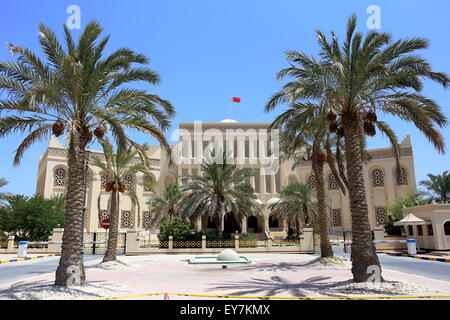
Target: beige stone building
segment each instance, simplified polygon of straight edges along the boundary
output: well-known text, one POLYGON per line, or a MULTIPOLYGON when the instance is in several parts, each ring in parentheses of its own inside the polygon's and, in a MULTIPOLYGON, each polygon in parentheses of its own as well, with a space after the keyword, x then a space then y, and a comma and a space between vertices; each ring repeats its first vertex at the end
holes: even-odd
MULTIPOLYGON (((222 229, 229 232, 253 232, 272 237, 283 237, 288 230, 285 221, 279 221, 272 216, 266 206, 278 200, 278 193, 283 186, 296 181, 310 184, 314 187, 315 182, 310 162, 304 162, 292 171, 292 163, 279 163, 276 154, 267 155, 268 148, 276 142, 267 131, 269 123, 240 123, 230 119, 219 122, 207 123, 188 122, 179 124, 179 145, 171 147, 175 158, 174 165, 170 167, 167 155, 159 146, 151 146, 148 153, 152 163, 151 175, 145 178, 141 175, 129 177, 126 182, 129 187, 134 186, 139 197, 139 210, 137 205, 133 206, 128 196, 122 194, 120 202, 120 227, 122 231, 146 229, 151 215, 151 200, 159 195, 167 184, 174 183, 182 184, 180 177, 185 174, 200 174, 199 165, 204 154, 208 154, 212 148, 223 148, 239 166, 252 168, 256 174, 248 182, 253 186, 256 195, 263 208, 259 215, 236 221, 232 212, 227 214, 222 218, 222 229), (149 192, 139 182, 143 179, 151 179, 156 181, 156 192, 149 192)), ((384 223, 388 213, 381 207, 392 202, 397 196, 404 195, 414 191, 416 186, 412 148, 409 135, 401 142, 401 171, 400 184, 397 186, 394 154, 391 148, 369 150, 372 159, 364 165, 365 179, 370 222, 373 230, 384 223)), ((52 135, 47 149, 39 162, 36 192, 47 197, 64 192, 67 181, 67 164, 65 147, 52 135)), ((87 212, 85 225, 88 232, 100 229, 99 220, 107 216, 109 194, 104 191, 106 178, 98 168, 90 166, 87 190, 87 212)), ((325 167, 325 174, 331 229, 337 232, 351 230, 351 224, 348 195, 344 196, 340 191, 328 167, 325 167)), ((101 155, 101 151, 89 150, 93 154, 101 155)))

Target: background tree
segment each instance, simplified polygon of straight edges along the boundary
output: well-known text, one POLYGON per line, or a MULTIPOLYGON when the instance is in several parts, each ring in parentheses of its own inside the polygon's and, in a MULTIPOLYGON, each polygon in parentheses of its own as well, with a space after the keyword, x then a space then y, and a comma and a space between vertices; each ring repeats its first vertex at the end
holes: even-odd
MULTIPOLYGON (((4 201, 6 197, 10 195, 10 193, 6 192, 0 192, 0 207, 6 203, 4 201)), ((2 178, 0 178, 0 189, 9 183, 6 179, 2 178)))
POLYGON ((426 192, 429 196, 429 201, 435 200, 435 201, 443 203, 447 203, 450 199, 450 175, 448 171, 445 171, 441 174, 435 175, 431 174, 427 174, 428 178, 429 179, 420 181, 419 185, 426 188, 426 192))
POLYGON ((182 199, 182 194, 181 190, 179 186, 175 184, 166 185, 162 195, 162 197, 155 198, 152 204, 152 211, 154 215, 151 225, 153 226, 158 225, 167 220, 178 219, 182 219, 178 208, 180 204, 180 200, 182 199))
POLYGON ((402 197, 397 197, 392 204, 383 207, 389 212, 388 221, 384 224, 384 228, 389 235, 401 235, 402 233, 403 227, 399 226, 394 226, 394 222, 396 222, 403 219, 403 209, 409 207, 413 207, 419 205, 424 205, 427 201, 423 197, 423 192, 416 192, 402 197))
MULTIPOLYGON (((116 260, 119 226, 119 219, 120 197, 121 193, 130 197, 133 205, 137 205, 137 212, 140 212, 139 200, 134 187, 127 188, 126 183, 126 178, 130 176, 133 177, 139 172, 145 175, 149 173, 149 169, 147 165, 149 162, 146 156, 143 159, 138 156, 139 153, 135 146, 131 146, 124 149, 119 147, 115 154, 113 148, 107 139, 100 141, 103 149, 104 160, 97 156, 92 157, 91 164, 101 169, 104 174, 109 178, 105 185, 105 191, 110 192, 109 205, 109 218, 110 224, 109 233, 106 251, 102 262, 114 261, 116 260)), ((145 150, 145 145, 138 148, 145 150)), ((141 155, 145 155, 145 151, 142 151, 141 155)), ((141 222, 138 217, 138 224, 141 222)))
POLYGON ((56 196, 46 200, 42 195, 36 195, 32 197, 21 195, 10 195, 6 197, 7 202, 5 207, 0 208, 0 230, 5 231, 10 235, 14 235, 16 240, 41 241, 47 241, 52 232, 53 228, 64 226, 64 212, 65 200, 63 195, 56 196))
MULTIPOLYGON (((399 154, 399 145, 397 137, 389 124, 378 119, 377 110, 411 123, 426 136, 439 152, 443 153, 445 149, 444 140, 438 129, 446 126, 447 120, 436 102, 421 93, 424 78, 434 81, 447 88, 450 80, 446 74, 434 71, 427 60, 414 52, 428 47, 428 40, 419 37, 392 42, 391 34, 371 31, 364 36, 361 32, 355 32, 357 20, 353 14, 348 21, 345 40, 341 45, 334 31, 329 41, 322 32, 317 31, 320 50, 320 62, 302 52, 290 51, 285 54, 291 62, 291 67, 279 72, 278 77, 291 76, 296 80, 286 84, 281 92, 275 94, 266 108, 270 109, 275 104, 300 100, 326 100, 320 107, 328 111, 335 119, 330 122, 330 131, 335 130, 343 135, 344 139, 353 233, 352 250, 354 280, 358 282, 366 281, 370 275, 367 271, 368 266, 377 265, 381 269, 373 242, 368 216, 368 210, 364 182, 361 135, 375 136, 377 129, 385 135, 391 142, 397 162, 397 179, 400 179, 399 154)), ((311 110, 311 105, 304 110, 311 110)))
MULTIPOLYGON (((227 163, 227 157, 224 152, 222 160, 217 162, 216 159, 205 159, 204 163, 200 165, 202 176, 192 175, 187 175, 182 177, 182 179, 188 179, 189 183, 181 188, 184 195, 179 208, 180 212, 183 217, 188 218, 192 221, 202 218, 205 223, 210 216, 215 224, 215 229, 217 233, 221 233, 221 219, 227 212, 234 212, 236 219, 240 219, 246 216, 256 215, 261 208, 256 199, 253 188, 246 183, 246 179, 254 175, 250 168, 238 168, 236 165, 227 163)), ((206 226, 204 222, 202 226, 203 232, 206 226)), ((211 158, 215 158, 213 153, 211 158)))
POLYGON ((307 218, 309 222, 314 218, 317 207, 317 202, 313 200, 312 190, 309 185, 300 183, 292 183, 284 187, 280 192, 280 200, 277 202, 270 205, 268 210, 275 211, 275 216, 278 218, 285 219, 295 225, 296 234, 299 235, 301 226, 306 223, 305 222, 307 218))
POLYGON ((285 160, 293 160, 294 164, 293 167, 297 166, 303 161, 311 161, 314 175, 316 179, 317 210, 317 214, 319 222, 320 236, 321 256, 326 257, 333 256, 333 251, 329 239, 327 205, 325 189, 324 166, 327 162, 331 170, 341 191, 345 194, 346 192, 344 183, 348 184, 343 167, 339 146, 340 144, 339 139, 333 139, 327 131, 327 126, 326 115, 318 110, 312 108, 310 112, 303 112, 303 108, 308 105, 313 106, 312 104, 295 103, 275 119, 271 125, 272 128, 281 128, 281 146, 282 154, 281 158, 285 160), (336 156, 339 170, 335 167, 336 160, 333 154, 332 145, 336 146, 336 156))
POLYGON ((17 149, 13 164, 18 165, 25 150, 38 140, 47 140, 52 133, 56 136, 65 135, 68 146, 68 182, 65 214, 66 226, 64 230, 60 259, 56 274, 55 285, 66 286, 69 276, 73 285, 85 283, 85 276, 83 262, 81 255, 82 246, 80 233, 83 214, 83 177, 85 173, 85 149, 94 136, 100 139, 106 134, 111 134, 120 148, 136 144, 125 132, 125 128, 135 129, 154 137, 164 146, 169 147, 162 131, 170 127, 170 119, 174 114, 174 109, 169 102, 142 89, 130 89, 124 85, 137 81, 156 86, 160 81, 159 75, 145 66, 148 62, 148 58, 127 48, 120 48, 105 57, 104 52, 110 36, 99 39, 102 29, 98 23, 92 22, 87 24, 76 42, 73 38, 69 29, 64 25, 65 44, 61 44, 54 33, 43 24, 39 24, 39 43, 46 60, 42 60, 30 50, 10 44, 9 48, 16 61, 0 61, 0 89, 6 93, 5 98, 0 100, 0 110, 9 114, 0 118, 0 138, 17 132, 28 134, 17 149), (78 270, 79 277, 72 277, 72 270, 78 270))

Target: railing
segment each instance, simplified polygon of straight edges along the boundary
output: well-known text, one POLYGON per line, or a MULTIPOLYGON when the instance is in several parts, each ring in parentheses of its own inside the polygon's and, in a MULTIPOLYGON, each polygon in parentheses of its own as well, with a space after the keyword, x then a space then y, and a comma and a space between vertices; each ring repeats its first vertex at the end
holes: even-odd
POLYGON ((37 249, 48 248, 48 241, 42 241, 40 242, 28 242, 27 248, 30 249, 37 249))
POLYGON ((206 247, 209 248, 234 248, 235 246, 235 241, 233 240, 216 240, 208 241, 207 239, 206 243, 206 247))
POLYGON ((7 248, 8 244, 8 241, 1 241, 0 244, 0 248, 5 249, 3 248, 7 248))
POLYGON ((275 247, 299 247, 300 245, 300 240, 273 240, 272 242, 272 246, 275 247))
POLYGON ((201 248, 202 246, 202 241, 173 241, 173 248, 201 248))
POLYGON ((140 241, 140 248, 168 248, 168 241, 156 241, 142 240, 144 241, 140 241))

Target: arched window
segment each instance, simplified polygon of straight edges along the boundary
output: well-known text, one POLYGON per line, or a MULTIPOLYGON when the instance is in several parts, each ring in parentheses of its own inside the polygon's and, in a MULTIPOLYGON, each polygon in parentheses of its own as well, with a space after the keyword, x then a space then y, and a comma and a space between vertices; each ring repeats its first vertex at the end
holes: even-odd
POLYGON ((133 188, 133 176, 130 174, 128 174, 123 177, 123 182, 126 186, 126 189, 129 190, 133 188))
POLYGON ((384 172, 383 170, 379 168, 376 168, 371 171, 371 175, 372 187, 384 187, 384 172))
POLYGON ((120 227, 123 228, 133 228, 134 226, 134 216, 132 211, 130 210, 122 210, 121 212, 120 223, 120 227))
POLYGON ((450 236, 450 221, 446 221, 444 224, 444 232, 445 236, 450 236))
MULTIPOLYGON (((400 176, 398 181, 396 177, 396 183, 399 185, 408 185, 408 172, 406 168, 402 167, 400 169, 400 176)), ((397 177, 397 171, 394 167, 394 172, 395 172, 394 176, 397 177)))
POLYGON ((150 211, 143 211, 143 225, 145 229, 150 229, 151 215, 150 211))
POLYGON ((338 188, 339 188, 335 177, 333 173, 330 173, 328 176, 328 190, 338 190, 338 188))
POLYGON ((56 187, 65 187, 67 178, 67 171, 66 169, 62 167, 59 167, 54 170, 54 176, 53 185, 56 187))
POLYGON ((101 174, 100 176, 101 184, 100 188, 103 189, 105 189, 106 185, 107 181, 108 182, 110 178, 108 174, 101 174))
POLYGON ((315 176, 316 175, 312 175, 308 178, 308 182, 306 183, 311 187, 309 188, 315 189, 316 187, 317 180, 315 176))
POLYGON ((342 225, 342 214, 341 209, 332 209, 331 214, 331 215, 333 226, 336 226, 341 227, 342 225))
POLYGON ((382 207, 375 207, 376 223, 378 225, 384 225, 384 223, 388 221, 388 214, 386 209, 382 207))

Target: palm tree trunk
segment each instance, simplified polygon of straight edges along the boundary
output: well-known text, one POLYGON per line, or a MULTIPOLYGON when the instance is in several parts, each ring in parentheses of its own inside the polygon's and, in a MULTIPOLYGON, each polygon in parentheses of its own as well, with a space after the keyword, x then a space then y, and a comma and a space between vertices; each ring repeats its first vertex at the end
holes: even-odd
POLYGON ((55 276, 55 285, 62 286, 84 285, 85 281, 85 274, 82 255, 81 254, 83 245, 81 238, 81 233, 85 230, 81 230, 83 215, 84 184, 85 166, 85 152, 84 148, 80 148, 76 152, 74 161, 69 163, 68 170, 68 176, 67 193, 65 209, 64 230, 61 249, 61 256, 55 276))
POLYGON ((330 242, 328 232, 328 224, 327 215, 325 194, 324 171, 324 161, 316 161, 315 167, 316 167, 317 182, 317 186, 316 190, 317 194, 318 216, 320 233, 320 237, 321 257, 328 257, 333 256, 333 251, 330 242))
POLYGON ((111 204, 109 217, 110 223, 109 236, 107 244, 107 248, 102 262, 116 261, 117 248, 118 238, 119 225, 118 194, 117 190, 112 189, 111 198, 111 204))
POLYGON ((352 244, 351 248, 352 264, 352 271, 355 282, 365 282, 371 275, 368 268, 371 266, 378 266, 381 278, 381 268, 373 242, 371 230, 368 217, 368 208, 364 183, 363 166, 361 156, 360 136, 358 119, 354 116, 344 115, 343 120, 345 144, 345 154, 349 187, 350 208, 352 224, 352 244))

